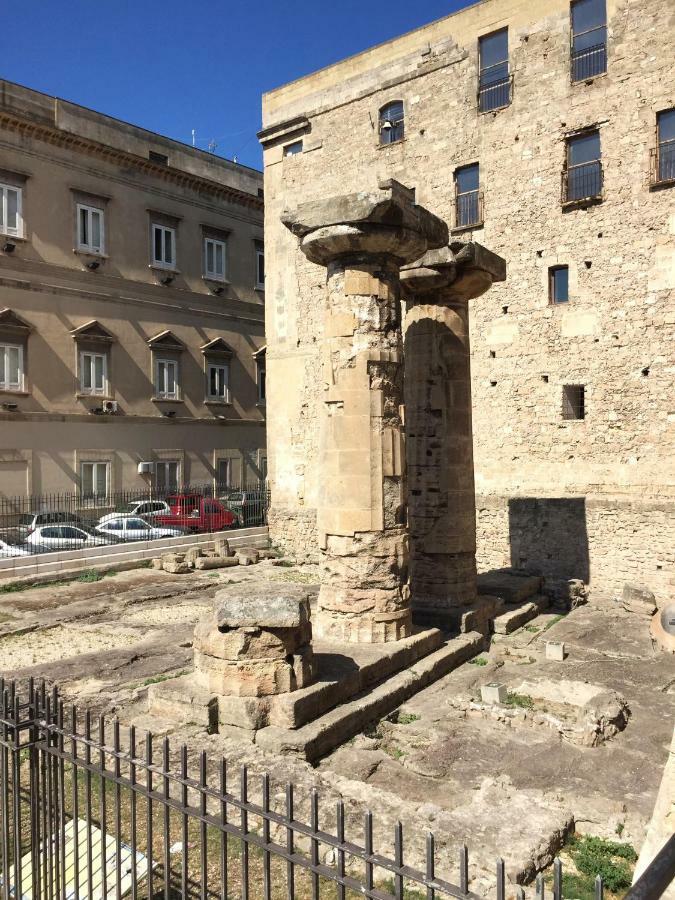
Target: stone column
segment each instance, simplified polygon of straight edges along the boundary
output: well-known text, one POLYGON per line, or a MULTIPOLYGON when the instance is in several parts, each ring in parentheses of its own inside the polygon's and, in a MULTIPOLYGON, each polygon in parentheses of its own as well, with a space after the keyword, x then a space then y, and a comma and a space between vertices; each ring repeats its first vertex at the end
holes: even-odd
POLYGON ((466 243, 428 252, 423 258, 401 270, 402 289, 406 301, 405 334, 406 374, 405 386, 407 453, 409 476, 409 522, 411 537, 411 587, 413 612, 420 623, 451 627, 458 622, 461 608, 476 602, 476 535, 468 301, 486 292, 494 281, 505 280, 505 261, 476 243, 466 243))
POLYGON ((398 269, 430 248, 447 243, 447 226, 415 203, 413 192, 394 181, 382 182, 378 191, 307 203, 282 216, 282 220, 301 240, 301 249, 309 260, 327 268, 327 294, 322 342, 323 366, 323 400, 320 413, 317 523, 323 558, 322 582, 314 624, 314 635, 340 641, 371 643, 398 640, 411 634, 411 618, 408 582, 408 540, 406 518, 405 453, 403 441, 403 356, 398 269))

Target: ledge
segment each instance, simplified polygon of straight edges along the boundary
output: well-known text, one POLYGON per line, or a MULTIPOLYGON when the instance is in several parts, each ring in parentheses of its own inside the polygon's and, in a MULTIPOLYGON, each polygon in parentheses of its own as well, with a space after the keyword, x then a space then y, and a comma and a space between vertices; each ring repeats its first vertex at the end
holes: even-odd
POLYGON ((180 403, 182 404, 185 403, 185 400, 181 398, 166 398, 155 396, 150 397, 152 403, 180 403))

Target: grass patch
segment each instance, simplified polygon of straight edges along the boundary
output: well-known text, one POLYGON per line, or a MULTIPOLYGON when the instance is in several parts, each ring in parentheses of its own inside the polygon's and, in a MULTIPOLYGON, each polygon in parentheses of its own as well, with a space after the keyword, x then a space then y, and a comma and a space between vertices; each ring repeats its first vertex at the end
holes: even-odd
MULTIPOLYGON (((403 900, 426 900, 427 894, 417 889, 407 887, 404 883, 403 894, 403 900)), ((396 894, 394 878, 390 878, 381 884, 381 888, 388 894, 393 896, 396 894)))
POLYGON ((480 667, 488 665, 488 659, 485 657, 476 657, 468 660, 469 664, 475 665, 480 667))
POLYGON ((559 622, 564 618, 565 618, 565 614, 559 614, 553 618, 543 627, 542 634, 547 631, 559 622))
POLYGON ((91 583, 100 581, 112 574, 110 571, 99 571, 92 569, 83 571, 79 576, 71 580, 75 582, 84 583, 91 583))
POLYGON ((149 686, 155 684, 161 683, 165 681, 180 677, 187 674, 189 670, 183 670, 178 672, 165 674, 151 677, 142 682, 142 686, 149 686))
POLYGON ((531 625, 527 625, 526 627, 525 625, 525 630, 530 633, 538 633, 541 629, 537 626, 531 625))
POLYGON ((51 588, 68 585, 74 583, 90 583, 100 581, 106 577, 110 577, 116 574, 114 571, 108 570, 100 572, 92 569, 82 571, 79 575, 72 577, 50 581, 40 582, 11 582, 0 585, 0 594, 7 594, 16 593, 39 588, 51 588))
POLYGON ((534 708, 534 699, 528 695, 519 694, 513 692, 509 692, 504 705, 514 708, 521 708, 530 710, 534 708))
POLYGON ((637 853, 631 844, 609 841, 597 837, 572 837, 569 843, 570 853, 575 866, 581 875, 586 876, 590 886, 594 885, 595 878, 600 874, 606 889, 613 893, 624 891, 631 885, 634 865, 637 860, 637 853))
POLYGON ((405 725, 411 724, 419 720, 421 717, 415 714, 395 712, 389 717, 389 721, 394 724, 405 725))
POLYGON ((623 822, 620 822, 616 825, 615 832, 620 838, 625 828, 625 824, 623 822))

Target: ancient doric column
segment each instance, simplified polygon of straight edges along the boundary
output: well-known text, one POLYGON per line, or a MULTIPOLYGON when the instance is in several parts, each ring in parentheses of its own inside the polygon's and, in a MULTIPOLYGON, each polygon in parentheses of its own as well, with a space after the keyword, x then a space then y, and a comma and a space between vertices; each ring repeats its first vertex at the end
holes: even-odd
POLYGON ((505 280, 505 261, 476 243, 465 243, 431 251, 401 271, 402 290, 406 301, 405 334, 406 375, 405 388, 407 453, 409 482, 409 524, 411 536, 411 593, 416 622, 452 627, 459 620, 458 609, 476 601, 476 532, 473 454, 468 301, 486 292, 494 281, 505 280))
POLYGON ((414 192, 393 181, 386 181, 376 191, 311 202, 281 216, 284 224, 301 239, 301 249, 309 260, 327 268, 327 291, 323 339, 323 397, 320 413, 317 522, 324 569, 314 626, 314 635, 340 641, 372 643, 398 640, 411 634, 411 618, 408 581, 408 541, 406 519, 405 454, 403 439, 403 356, 398 269, 431 248, 447 244, 447 226, 414 202, 414 192))

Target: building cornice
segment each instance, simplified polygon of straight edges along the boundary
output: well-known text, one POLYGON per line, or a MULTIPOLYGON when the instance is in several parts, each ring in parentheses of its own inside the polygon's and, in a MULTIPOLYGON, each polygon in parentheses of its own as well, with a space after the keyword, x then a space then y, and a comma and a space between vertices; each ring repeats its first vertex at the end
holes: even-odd
POLYGON ((0 129, 5 129, 29 138, 35 138, 43 142, 68 149, 118 165, 135 168, 138 172, 155 177, 177 186, 211 194, 216 197, 260 211, 265 207, 263 199, 237 189, 171 166, 160 164, 123 150, 105 145, 84 137, 52 127, 44 123, 28 121, 3 109, 0 113, 0 129))

